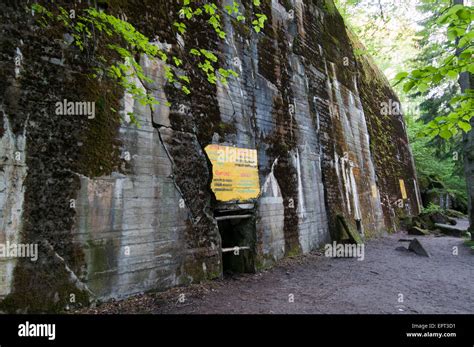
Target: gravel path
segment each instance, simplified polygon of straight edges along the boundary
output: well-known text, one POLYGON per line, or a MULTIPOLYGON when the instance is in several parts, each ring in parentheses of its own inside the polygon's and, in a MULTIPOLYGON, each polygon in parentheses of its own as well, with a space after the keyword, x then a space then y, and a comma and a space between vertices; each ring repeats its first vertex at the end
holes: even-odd
POLYGON ((427 236, 417 237, 430 254, 430 258, 419 256, 412 252, 400 250, 400 246, 407 247, 408 243, 398 239, 413 239, 408 235, 399 233, 368 241, 365 247, 365 260, 359 261, 355 258, 327 258, 317 253, 283 261, 271 270, 256 274, 242 275, 201 285, 174 289, 163 293, 143 295, 133 298, 136 303, 128 305, 124 302, 104 305, 94 309, 94 313, 112 312, 117 313, 168 313, 179 314, 194 313, 205 314, 244 313, 285 314, 368 313, 385 314, 422 313, 427 314, 456 313, 474 313, 474 256, 461 238, 427 236), (453 255, 453 247, 458 247, 458 255, 453 255), (138 304, 144 300, 145 304, 138 304))

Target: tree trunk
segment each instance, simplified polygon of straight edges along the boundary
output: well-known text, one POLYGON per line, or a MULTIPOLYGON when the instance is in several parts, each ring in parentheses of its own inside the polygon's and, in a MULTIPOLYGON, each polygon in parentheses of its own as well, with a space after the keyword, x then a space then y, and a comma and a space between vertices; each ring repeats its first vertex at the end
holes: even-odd
MULTIPOLYGON (((469 230, 471 234, 471 240, 474 240, 474 208, 473 204, 474 200, 474 130, 474 117, 470 119, 470 123, 473 128, 468 133, 463 135, 464 166, 464 169, 467 187, 469 220, 470 224, 469 230)), ((469 72, 464 72, 460 74, 459 81, 458 80, 462 94, 474 84, 473 77, 469 72)), ((454 0, 453 5, 459 4, 464 5, 464 0, 454 0)))
MULTIPOLYGON (((469 230, 471 234, 471 240, 474 240, 474 208, 473 204, 474 200, 474 131, 471 129, 468 133, 463 135, 464 166, 464 169, 467 187, 468 199, 468 207, 469 219, 470 225, 469 230)), ((468 89, 470 85, 474 85, 474 82, 471 74, 467 73, 463 73, 460 77, 459 82, 462 91, 468 89)), ((471 126, 474 129, 474 116, 470 121, 471 126)))
MULTIPOLYGON (((471 129, 468 133, 463 135, 464 164, 464 175, 466 176, 467 192, 468 201, 469 223, 469 231, 471 234, 471 240, 474 240, 474 208, 473 204, 474 198, 474 131, 471 129)), ((471 125, 474 129, 474 116, 471 120, 471 125)))

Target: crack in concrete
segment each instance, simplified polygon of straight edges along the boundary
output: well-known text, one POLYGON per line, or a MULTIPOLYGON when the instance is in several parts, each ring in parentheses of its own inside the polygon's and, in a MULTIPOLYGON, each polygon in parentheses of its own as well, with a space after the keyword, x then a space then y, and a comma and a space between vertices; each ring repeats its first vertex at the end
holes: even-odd
POLYGON ((66 271, 69 275, 70 282, 78 289, 86 292, 90 295, 89 299, 91 303, 92 302, 95 301, 96 296, 93 292, 85 283, 81 281, 75 273, 69 267, 66 262, 64 258, 62 257, 55 251, 53 246, 46 240, 44 240, 44 242, 53 254, 55 258, 59 260, 60 262, 64 264, 64 267, 66 271), (90 298, 93 298, 92 301, 90 298))

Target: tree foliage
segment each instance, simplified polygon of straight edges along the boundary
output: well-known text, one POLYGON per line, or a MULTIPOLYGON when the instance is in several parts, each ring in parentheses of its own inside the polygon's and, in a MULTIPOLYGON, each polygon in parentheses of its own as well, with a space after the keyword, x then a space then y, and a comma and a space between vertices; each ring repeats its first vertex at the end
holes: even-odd
MULTIPOLYGON (((473 41, 472 22, 474 15, 473 7, 458 4, 452 5, 442 1, 446 6, 439 14, 435 22, 431 23, 432 27, 446 29, 446 41, 438 47, 445 49, 445 54, 431 64, 415 69, 410 72, 401 72, 396 76, 397 82, 403 82, 403 90, 407 93, 413 90, 423 93, 429 90, 436 92, 437 87, 442 90, 452 81, 457 81, 462 73, 474 73, 474 63, 472 57, 474 53, 473 41)), ((474 113, 474 94, 472 89, 468 89, 461 93, 454 95, 448 102, 450 113, 438 115, 421 130, 421 134, 431 137, 439 136, 444 139, 449 139, 461 131, 466 132, 471 130, 470 120, 474 113)))
POLYGON ((421 189, 425 192, 429 190, 432 182, 437 182, 439 185, 439 193, 448 193, 455 197, 460 203, 467 204, 466 183, 462 173, 457 170, 459 163, 462 162, 462 158, 457 151, 451 153, 447 153, 443 158, 440 158, 437 148, 431 145, 430 138, 417 136, 425 126, 423 122, 415 119, 412 115, 405 115, 407 126, 409 139, 421 189))

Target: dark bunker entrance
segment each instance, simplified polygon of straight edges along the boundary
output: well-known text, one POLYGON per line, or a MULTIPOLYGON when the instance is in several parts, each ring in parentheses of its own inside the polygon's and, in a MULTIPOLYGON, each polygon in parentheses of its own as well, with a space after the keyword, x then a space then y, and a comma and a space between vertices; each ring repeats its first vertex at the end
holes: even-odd
POLYGON ((231 275, 237 273, 252 273, 256 271, 255 262, 255 253, 256 231, 254 210, 238 211, 216 211, 215 213, 222 242, 222 253, 223 271, 224 275, 231 275))

